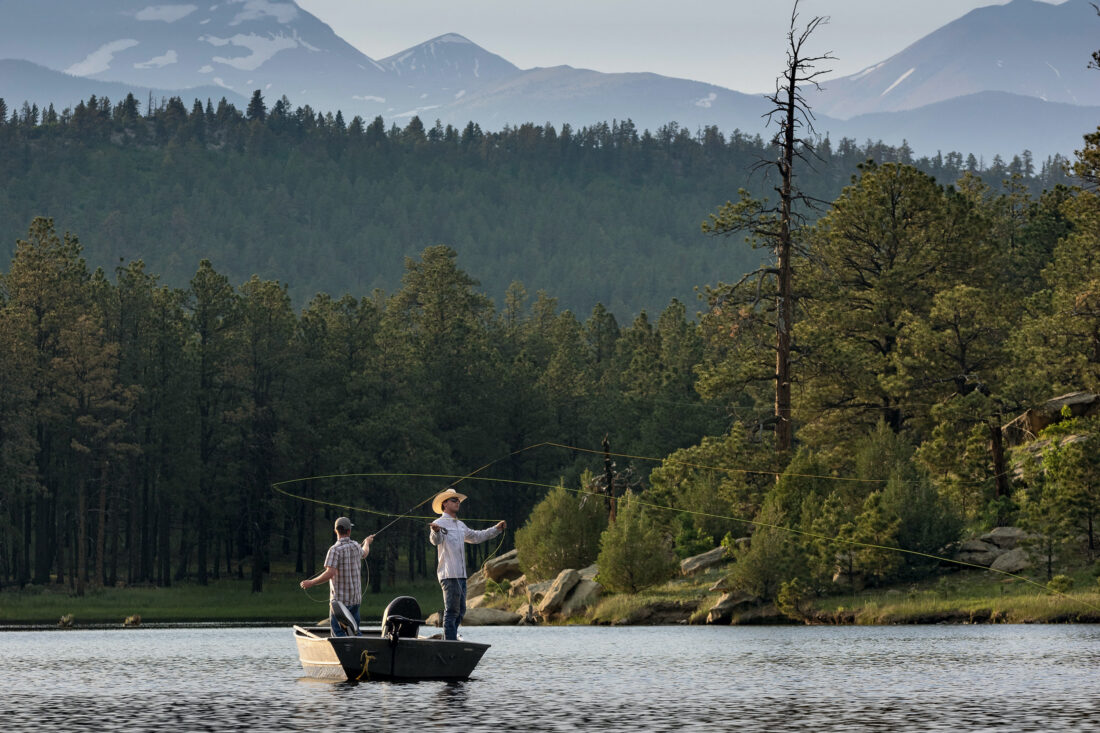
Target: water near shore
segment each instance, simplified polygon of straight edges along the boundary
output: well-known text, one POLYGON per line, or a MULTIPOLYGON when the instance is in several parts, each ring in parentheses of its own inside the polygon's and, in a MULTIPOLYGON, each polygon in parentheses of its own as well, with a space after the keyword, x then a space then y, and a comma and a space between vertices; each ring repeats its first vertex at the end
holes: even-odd
POLYGON ((264 628, 0 632, 0 717, 5 731, 90 729, 127 731, 196 730, 493 730, 750 731, 801 730, 828 731, 1100 731, 1100 626, 985 626, 801 627, 635 627, 465 628, 465 637, 493 644, 470 682, 329 684, 303 679, 290 629, 264 628))

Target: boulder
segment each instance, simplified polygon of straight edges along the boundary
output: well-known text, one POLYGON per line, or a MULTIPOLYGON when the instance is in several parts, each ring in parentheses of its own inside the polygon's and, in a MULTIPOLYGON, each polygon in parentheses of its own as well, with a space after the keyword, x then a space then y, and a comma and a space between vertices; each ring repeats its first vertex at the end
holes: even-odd
POLYGON ((573 569, 565 569, 559 574, 545 594, 538 606, 538 610, 544 617, 554 613, 560 609, 568 594, 580 580, 579 573, 573 569))
POLYGON ((970 539, 961 543, 958 552, 954 555, 954 559, 960 562, 988 567, 1005 551, 994 544, 977 539, 970 539))
POLYGON ((726 624, 730 623, 735 613, 759 604, 760 599, 753 595, 742 593, 725 593, 709 611, 706 620, 706 624, 726 624))
POLYGON ((503 610, 491 608, 469 608, 461 622, 463 626, 493 626, 516 625, 522 618, 519 614, 503 610))
POLYGON ((523 575, 518 578, 510 582, 508 594, 513 596, 526 594, 527 590, 527 582, 526 575, 523 575))
POLYGON ((480 570, 467 578, 467 598, 484 594, 486 586, 486 578, 484 572, 480 570))
POLYGON ((513 580, 520 577, 523 573, 519 565, 517 551, 514 549, 498 557, 488 560, 484 565, 482 569, 486 577, 498 583, 504 580, 513 580))
POLYGON ((1007 573, 1016 573, 1031 566, 1031 563, 1026 551, 1022 548, 1017 547, 1001 555, 990 565, 990 569, 1007 573))
POLYGON ((1015 527, 997 527, 979 539, 992 544, 1004 550, 1010 550, 1020 545, 1022 541, 1028 537, 1027 533, 1022 529, 1015 527))
POLYGON ((960 552, 980 553, 981 552, 994 552, 998 550, 997 546, 982 539, 969 539, 961 543, 959 547, 960 552))
POLYGON ((732 587, 728 576, 724 576, 717 580, 708 590, 711 592, 726 592, 732 590, 732 587))
POLYGON ((1035 408, 1031 408, 1001 428, 1006 447, 1013 447, 1034 440, 1042 430, 1050 425, 1064 420, 1063 409, 1068 408, 1073 417, 1086 417, 1100 413, 1100 394, 1081 391, 1068 393, 1052 399, 1035 408))
POLYGON ((954 559, 962 563, 984 567, 988 567, 1003 553, 997 552, 971 553, 962 552, 955 554, 954 559))
POLYGON ((425 624, 429 626, 440 627, 442 626, 442 612, 434 612, 425 619, 425 624))
POLYGON ((581 580, 595 580, 596 576, 598 573, 598 565, 594 563, 591 565, 578 571, 581 580))
POLYGON ((561 617, 569 617, 575 615, 596 601, 602 593, 602 586, 595 581, 582 579, 578 582, 564 602, 560 610, 561 617))
POLYGON ((527 595, 531 602, 537 605, 543 598, 553 585, 554 581, 544 581, 527 585, 526 591, 527 595))
POLYGON ((714 566, 727 561, 728 557, 727 548, 720 546, 703 553, 682 560, 680 566, 680 571, 682 575, 687 576, 693 575, 714 566))
POLYGON ((487 594, 483 594, 471 598, 467 597, 467 609, 475 608, 479 608, 485 605, 489 599, 487 594))

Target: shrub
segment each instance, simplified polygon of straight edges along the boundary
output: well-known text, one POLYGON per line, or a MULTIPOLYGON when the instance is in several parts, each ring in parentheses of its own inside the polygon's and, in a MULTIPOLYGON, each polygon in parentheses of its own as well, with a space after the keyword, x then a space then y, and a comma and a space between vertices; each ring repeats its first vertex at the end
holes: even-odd
POLYGON ((599 582, 612 590, 634 593, 670 579, 679 567, 669 541, 654 522, 646 514, 636 497, 629 493, 619 501, 616 521, 607 527, 600 539, 599 566, 599 582))
POLYGON ((1055 593, 1065 593, 1071 590, 1074 584, 1073 579, 1063 574, 1059 574, 1054 576, 1047 584, 1048 589, 1055 593))
POLYGON ((778 610, 784 615, 792 620, 803 621, 811 618, 813 611, 812 599, 808 587, 797 577, 782 583, 777 594, 776 603, 778 610))
POLYGON ((586 567, 594 562, 599 552, 600 536, 607 524, 606 509, 603 500, 591 495, 577 496, 559 485, 534 508, 524 527, 517 531, 515 541, 520 567, 531 582, 554 578, 562 569, 586 567))
POLYGON ((715 539, 693 526, 692 516, 682 512, 678 518, 680 530, 676 536, 674 545, 676 554, 679 559, 683 559, 697 555, 712 549, 716 546, 715 539))

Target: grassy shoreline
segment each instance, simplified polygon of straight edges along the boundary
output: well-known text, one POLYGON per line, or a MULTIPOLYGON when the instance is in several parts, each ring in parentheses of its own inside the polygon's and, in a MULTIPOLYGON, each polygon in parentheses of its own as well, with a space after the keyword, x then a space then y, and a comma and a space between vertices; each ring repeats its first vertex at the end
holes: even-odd
MULTIPOLYGON (((95 588, 78 598, 67 586, 29 586, 22 590, 10 587, 0 590, 0 624, 11 626, 28 625, 56 625, 63 616, 72 614, 74 627, 86 625, 122 624, 127 617, 140 615, 142 623, 268 623, 284 622, 288 624, 317 621, 328 616, 328 592, 326 586, 303 591, 298 585, 300 576, 269 576, 261 593, 252 593, 250 581, 221 579, 202 586, 192 582, 181 582, 168 588, 147 587, 95 588)), ((365 593, 360 613, 365 621, 380 620, 384 608, 395 596, 408 595, 415 596, 427 613, 441 605, 439 586, 433 581, 398 584, 377 594, 365 593)))
MULTIPOLYGON (((734 615, 733 624, 889 625, 959 623, 1100 623, 1100 590, 1094 577, 1083 572, 1077 580, 1077 590, 1056 594, 1027 582, 979 572, 961 571, 901 586, 887 587, 810 600, 802 620, 785 617, 772 605, 754 607, 734 615)), ((709 589, 726 571, 713 569, 693 578, 681 578, 635 595, 607 594, 583 615, 559 623, 631 624, 647 622, 647 609, 659 609, 653 617, 667 621, 679 615, 683 618, 672 623, 705 624, 707 613, 717 602, 720 594, 709 589)))
MULTIPOLYGON (((298 586, 299 577, 288 574, 269 577, 262 593, 252 594, 249 581, 221 579, 204 586, 185 581, 168 588, 142 587, 90 589, 84 597, 77 597, 66 585, 0 589, 0 626, 55 627, 63 616, 73 615, 73 627, 122 625, 127 617, 138 615, 144 624, 198 623, 240 624, 313 622, 327 617, 327 590, 322 587, 303 592, 298 586)), ((742 624, 783 623, 884 625, 948 623, 1100 623, 1100 590, 1074 590, 1060 596, 1027 583, 978 573, 962 572, 900 587, 883 588, 813 600, 803 620, 790 620, 768 605, 750 610, 733 621, 742 624)), ((716 569, 691 578, 681 578, 635 595, 607 594, 581 616, 554 622, 565 624, 702 623, 721 594, 709 589, 724 573, 716 569), (645 614, 655 606, 665 609, 660 615, 645 614)), ((377 594, 365 593, 360 615, 366 622, 379 620, 386 605, 394 596, 411 595, 418 600, 426 616, 442 606, 437 582, 427 580, 396 585, 377 594)), ((492 604, 498 607, 518 606, 522 599, 515 597, 492 604)))

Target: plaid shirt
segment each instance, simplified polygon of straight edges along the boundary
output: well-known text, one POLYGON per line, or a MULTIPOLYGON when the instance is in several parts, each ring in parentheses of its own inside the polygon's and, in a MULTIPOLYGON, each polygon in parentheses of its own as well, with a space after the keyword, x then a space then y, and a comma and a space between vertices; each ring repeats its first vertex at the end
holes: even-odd
POLYGON ((362 596, 361 575, 361 561, 363 557, 363 547, 349 537, 342 537, 329 549, 323 566, 335 568, 337 575, 329 580, 330 590, 330 601, 337 600, 349 607, 360 605, 362 596))

